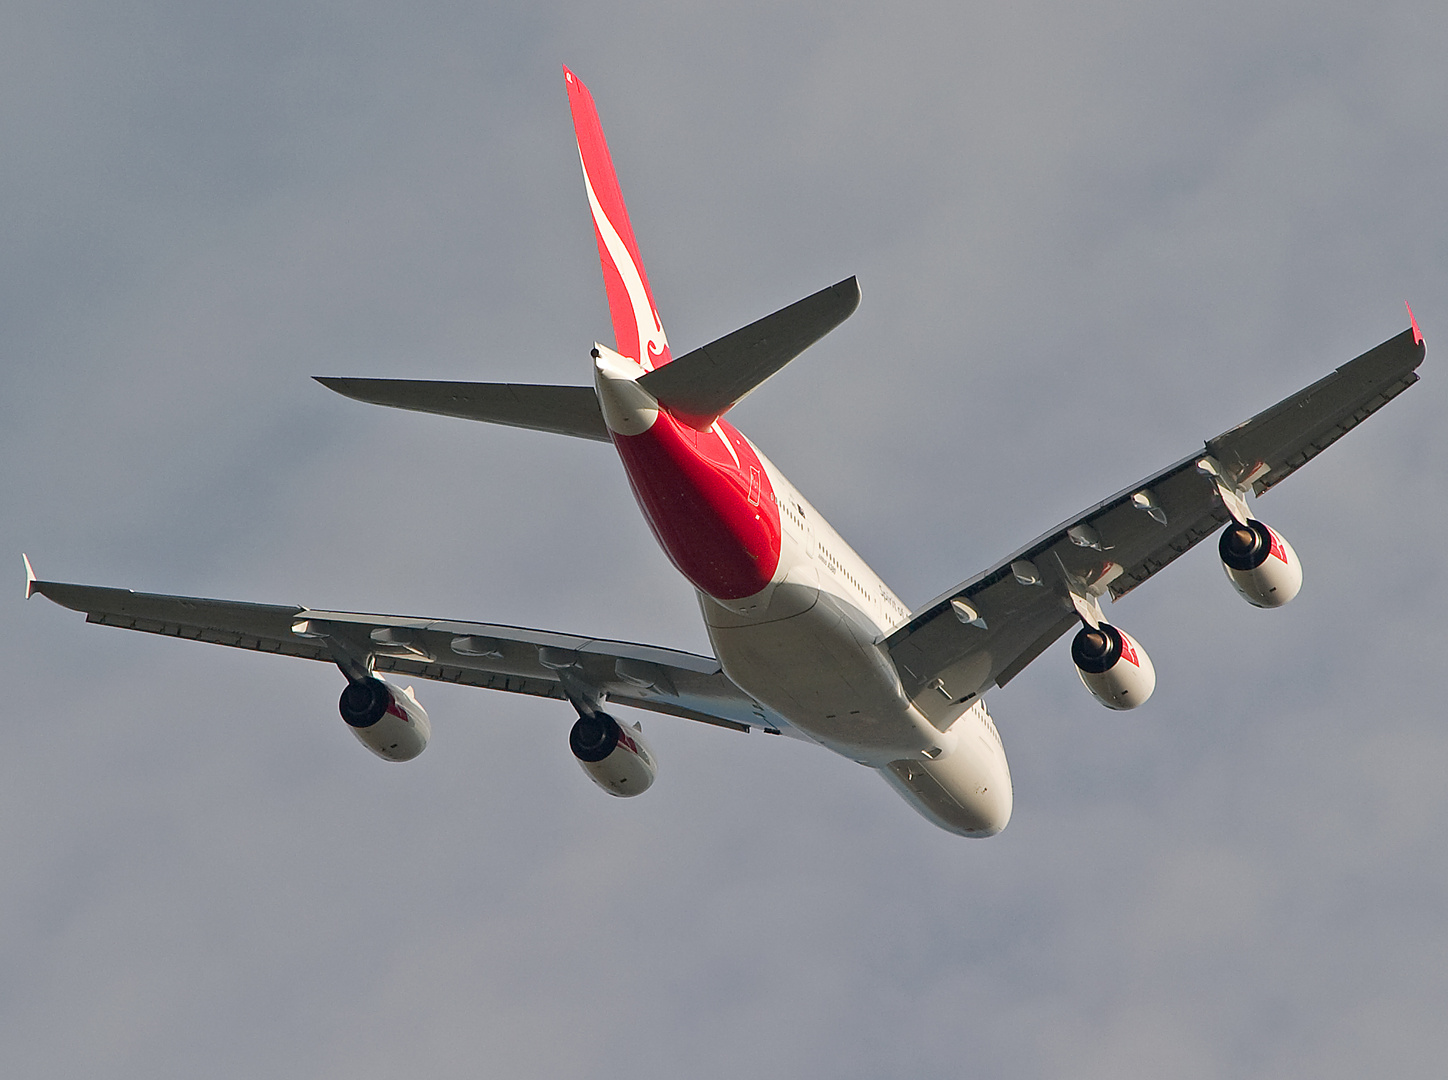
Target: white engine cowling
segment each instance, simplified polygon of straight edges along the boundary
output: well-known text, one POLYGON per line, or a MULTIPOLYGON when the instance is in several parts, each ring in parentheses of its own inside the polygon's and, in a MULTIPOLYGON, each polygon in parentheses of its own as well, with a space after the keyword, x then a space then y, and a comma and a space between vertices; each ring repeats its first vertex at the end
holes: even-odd
POLYGON ((361 681, 349 682, 340 699, 338 711, 361 743, 380 757, 389 761, 406 761, 418 757, 427 746, 430 736, 430 722, 425 711, 415 698, 412 688, 401 689, 375 677, 361 681))
POLYGON ((1225 572, 1238 593, 1252 605, 1262 608, 1274 608, 1284 605, 1296 596, 1302 584, 1302 567, 1292 547, 1282 536, 1260 521, 1250 518, 1246 526, 1233 522, 1223 531, 1219 543, 1219 552, 1225 572))
POLYGON ((1083 627, 1072 641, 1071 652, 1079 677, 1088 690, 1107 707, 1118 710, 1132 709, 1144 703, 1153 693, 1156 681, 1154 667, 1144 648, 1126 632, 1103 622, 1098 629, 1083 627))
POLYGON ((650 787, 656 775, 656 762, 643 739, 639 724, 628 728, 606 714, 599 712, 592 716, 580 717, 571 730, 569 740, 571 750, 585 772, 596 784, 612 795, 626 797, 638 795, 650 787))

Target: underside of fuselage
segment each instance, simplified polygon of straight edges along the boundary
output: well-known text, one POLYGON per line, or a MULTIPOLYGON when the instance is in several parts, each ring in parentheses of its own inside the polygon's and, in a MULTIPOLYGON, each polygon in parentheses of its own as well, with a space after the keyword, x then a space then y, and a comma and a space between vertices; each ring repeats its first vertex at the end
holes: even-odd
POLYGON ((697 591, 716 657, 735 685, 784 719, 798 734, 879 771, 920 812, 948 831, 977 836, 1000 832, 1011 814, 1010 779, 999 737, 979 700, 934 725, 907 699, 893 663, 880 646, 886 631, 909 615, 904 606, 796 493, 791 485, 722 415, 757 384, 853 311, 860 295, 853 278, 688 357, 675 368, 591 97, 570 71, 565 73, 617 348, 596 345, 593 352, 599 408, 640 508, 665 554, 697 591))
POLYGON ((638 385, 642 366, 601 347, 595 350, 596 385, 605 418, 638 503, 665 553, 696 589, 715 655, 733 683, 781 716, 804 737, 880 772, 917 810, 945 829, 970 836, 994 835, 1006 825, 1012 804, 1009 771, 999 738, 981 702, 933 725, 906 697, 894 664, 879 644, 889 627, 882 618, 894 596, 848 552, 852 572, 845 568, 844 544, 812 508, 806 513, 788 481, 735 429, 718 420, 701 430, 674 418, 638 385), (855 602, 839 582, 877 601, 875 614, 855 602))
POLYGON ((1013 798, 1009 768, 999 735, 981 699, 960 713, 941 731, 906 699, 897 674, 865 615, 828 591, 784 581, 773 590, 771 601, 759 611, 741 614, 701 592, 698 597, 713 648, 730 680, 783 717, 803 736, 875 770, 919 812, 946 830, 974 838, 1001 832, 1010 818, 1013 798))

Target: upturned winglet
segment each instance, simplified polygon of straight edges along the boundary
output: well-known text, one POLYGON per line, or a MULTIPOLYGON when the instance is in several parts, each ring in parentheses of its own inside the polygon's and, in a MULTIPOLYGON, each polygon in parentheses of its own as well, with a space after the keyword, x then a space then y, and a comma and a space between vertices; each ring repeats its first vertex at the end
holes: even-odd
POLYGON ((1413 314, 1410 306, 1405 300, 1405 307, 1407 308, 1410 319, 1411 328, 1413 332, 1414 340, 1414 344, 1422 344, 1424 339, 1413 314))
POLYGON ((24 562, 26 573, 26 589, 25 596, 27 600, 34 594, 37 579, 27 555, 22 552, 22 558, 24 562))

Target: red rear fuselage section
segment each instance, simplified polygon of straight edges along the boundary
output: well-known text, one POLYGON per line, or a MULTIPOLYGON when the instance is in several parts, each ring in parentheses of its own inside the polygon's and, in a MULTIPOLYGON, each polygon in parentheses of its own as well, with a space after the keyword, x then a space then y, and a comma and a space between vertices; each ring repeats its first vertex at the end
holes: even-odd
MULTIPOLYGON (((611 436, 624 463, 634 494, 659 543, 676 567, 700 590, 720 600, 737 600, 757 594, 769 585, 780 562, 781 541, 780 515, 765 470, 751 446, 733 427, 719 420, 703 432, 682 422, 661 407, 652 423, 626 424, 627 435, 610 423, 611 436)), ((669 363, 671 356, 591 94, 566 67, 565 78, 618 354, 648 372, 669 363)))
POLYGON ((678 570, 698 589, 719 600, 735 600, 757 594, 770 584, 780 563, 781 522, 772 487, 754 449, 731 425, 721 420, 702 432, 660 410, 656 421, 641 435, 612 435, 638 503, 660 545, 678 570))
MULTIPOLYGON (((738 431, 718 417, 740 398, 731 396, 721 410, 684 418, 670 413, 670 396, 685 409, 689 394, 654 396, 647 378, 673 361, 592 96, 568 69, 563 69, 616 347, 595 346, 595 386, 602 415, 639 506, 668 559, 707 600, 702 605, 722 676, 753 698, 762 722, 769 707, 805 736, 879 768, 917 809, 948 830, 984 836, 1002 829, 1010 813, 1010 780, 998 737, 962 739, 955 725, 990 725, 982 706, 954 720, 949 732, 938 728, 905 697, 899 676, 876 639, 905 609, 818 516, 807 526, 800 506, 782 522, 779 496, 796 497, 779 473, 777 492, 765 463, 738 431), (797 589, 777 588, 798 568, 797 589)), ((695 357, 662 386, 710 382, 709 363, 724 364, 726 358, 695 357)))

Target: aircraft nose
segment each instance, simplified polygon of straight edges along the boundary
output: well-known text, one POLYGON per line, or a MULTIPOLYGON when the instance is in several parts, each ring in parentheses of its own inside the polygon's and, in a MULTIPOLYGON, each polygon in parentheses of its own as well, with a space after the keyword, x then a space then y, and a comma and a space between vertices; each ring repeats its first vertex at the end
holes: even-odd
POLYGON ((935 761, 904 760, 893 762, 881 771, 881 775, 921 814, 948 831, 967 837, 982 838, 996 835, 1005 828, 1011 817, 1013 797, 1010 775, 1003 753, 972 753, 966 750, 935 761))
POLYGON ((1013 792, 1008 774, 1003 777, 997 777, 994 783, 988 785, 987 791, 973 800, 972 810, 980 826, 971 834, 980 837, 988 837, 996 835, 1005 829, 1011 818, 1013 809, 1013 792))
POLYGON ((977 760, 973 775, 955 787, 955 797, 965 812, 964 817, 970 823, 965 835, 982 838, 996 835, 1005 829, 1011 818, 1013 809, 1013 788, 1008 765, 1003 752, 998 751, 983 761, 977 760))

